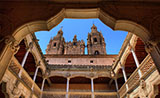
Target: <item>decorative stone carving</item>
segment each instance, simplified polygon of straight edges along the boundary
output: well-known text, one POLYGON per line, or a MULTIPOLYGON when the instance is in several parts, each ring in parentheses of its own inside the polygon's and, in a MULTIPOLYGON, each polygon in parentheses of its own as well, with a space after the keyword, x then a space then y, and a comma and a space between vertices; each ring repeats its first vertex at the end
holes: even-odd
POLYGON ((67 74, 64 76, 69 77, 72 75, 70 73, 65 73, 67 74))
POLYGON ((30 42, 28 46, 28 48, 31 52, 33 47, 33 42, 30 42))
POLYGON ((139 94, 140 98, 147 98, 149 93, 149 88, 150 90, 149 84, 148 86, 144 79, 141 79, 140 82, 139 94))
POLYGON ((126 98, 130 98, 130 96, 127 92, 126 98))
POLYGON ((50 74, 50 70, 47 69, 43 76, 43 78, 48 78, 50 74))
POLYGON ((8 44, 11 49, 11 51, 13 51, 15 55, 17 53, 20 47, 18 43, 13 36, 6 36, 5 41, 5 43, 7 46, 8 44))
POLYGON ((115 77, 115 75, 114 71, 111 71, 110 74, 111 77, 115 77))
POLYGON ((21 92, 19 88, 17 88, 19 87, 15 85, 12 91, 12 94, 15 96, 19 96, 21 92))
POLYGON ((89 77, 93 78, 95 76, 94 73, 91 73, 90 72, 89 77))
POLYGON ((146 43, 145 44, 145 49, 147 53, 150 53, 153 49, 156 44, 155 42, 150 42, 150 41, 146 43))

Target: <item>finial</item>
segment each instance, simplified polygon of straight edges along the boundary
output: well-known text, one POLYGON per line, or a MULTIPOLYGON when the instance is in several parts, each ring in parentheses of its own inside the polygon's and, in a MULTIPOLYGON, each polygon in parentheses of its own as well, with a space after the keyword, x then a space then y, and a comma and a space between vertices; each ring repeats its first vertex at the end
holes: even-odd
POLYGON ((63 26, 61 26, 60 30, 62 30, 63 26))

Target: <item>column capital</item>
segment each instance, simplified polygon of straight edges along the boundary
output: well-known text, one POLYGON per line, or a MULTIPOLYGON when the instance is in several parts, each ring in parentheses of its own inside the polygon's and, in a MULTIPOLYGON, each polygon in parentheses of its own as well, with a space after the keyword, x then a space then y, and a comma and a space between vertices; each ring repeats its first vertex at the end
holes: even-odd
POLYGON ((131 44, 129 43, 128 45, 130 52, 135 51, 135 50, 131 44))
POLYGON ((70 73, 66 73, 66 75, 64 75, 68 78, 66 79, 70 79, 71 74, 70 73))
POLYGON ((40 62, 39 60, 36 64, 36 67, 40 67, 41 60, 40 62))
POLYGON ((49 69, 48 71, 47 69, 43 75, 43 78, 47 79, 49 77, 50 73, 49 69))
POLYGON ((123 63, 119 62, 121 68, 125 68, 125 66, 121 64, 123 63))
POLYGON ((110 72, 110 76, 113 78, 117 77, 116 76, 115 72, 113 70, 110 72))
POLYGON ((33 42, 30 42, 28 46, 25 48, 30 51, 31 51, 33 47, 33 42))

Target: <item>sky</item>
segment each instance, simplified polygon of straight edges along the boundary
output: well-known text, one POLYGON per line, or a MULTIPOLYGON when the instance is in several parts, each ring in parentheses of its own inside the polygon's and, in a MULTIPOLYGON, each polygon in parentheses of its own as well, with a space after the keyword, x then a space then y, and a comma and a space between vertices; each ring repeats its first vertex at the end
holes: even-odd
MULTIPOLYGON (((128 33, 129 32, 121 31, 114 31, 109 27, 107 26, 102 22, 98 19, 65 19, 55 27, 49 31, 40 31, 35 33, 36 36, 38 40, 39 38, 39 44, 42 50, 43 54, 47 53, 45 51, 50 40, 52 38, 57 35, 57 32, 62 28, 63 33, 63 37, 64 37, 66 42, 69 41, 73 41, 74 34, 75 35, 77 35, 77 39, 79 40, 83 40, 85 41, 85 45, 87 45, 87 39, 88 33, 92 32, 91 31, 91 28, 94 22, 95 26, 97 26, 97 30, 100 32, 101 31, 106 43, 106 48, 107 54, 118 54, 124 41, 126 36, 128 33)), ((85 54, 87 54, 87 47, 85 50, 85 54)))

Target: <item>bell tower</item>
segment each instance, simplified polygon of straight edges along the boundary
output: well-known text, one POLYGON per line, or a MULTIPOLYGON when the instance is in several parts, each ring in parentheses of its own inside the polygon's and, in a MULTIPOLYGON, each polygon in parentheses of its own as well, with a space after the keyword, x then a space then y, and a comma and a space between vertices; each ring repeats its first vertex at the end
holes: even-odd
POLYGON ((63 36, 63 33, 62 28, 58 31, 57 35, 52 39, 51 37, 49 44, 47 45, 46 54, 64 54, 64 46, 65 40, 63 36))
POLYGON ((89 56, 90 55, 105 55, 106 53, 106 46, 103 35, 102 34, 102 33, 97 31, 97 27, 93 24, 93 26, 91 28, 91 33, 88 33, 87 46, 89 56))

